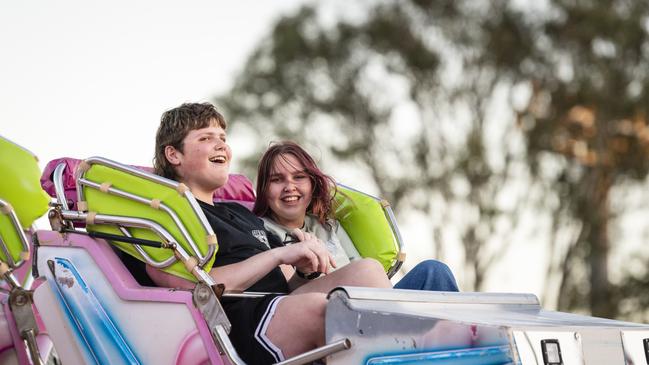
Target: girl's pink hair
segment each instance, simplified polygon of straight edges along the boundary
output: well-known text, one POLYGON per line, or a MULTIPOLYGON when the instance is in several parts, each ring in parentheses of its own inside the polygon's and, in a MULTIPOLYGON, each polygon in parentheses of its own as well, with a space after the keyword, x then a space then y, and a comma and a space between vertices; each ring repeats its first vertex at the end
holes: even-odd
POLYGON ((268 199, 267 195, 270 177, 273 172, 273 167, 276 160, 284 155, 289 154, 293 156, 301 163, 304 168, 304 172, 311 178, 313 188, 312 199, 307 209, 307 213, 315 215, 320 223, 328 226, 327 219, 333 217, 332 207, 333 203, 333 197, 336 191, 335 181, 329 176, 323 173, 319 168, 311 156, 300 146, 296 143, 291 141, 282 141, 271 145, 259 161, 257 177, 256 192, 257 197, 253 209, 253 213, 260 217, 271 216, 271 211, 268 205, 268 199))

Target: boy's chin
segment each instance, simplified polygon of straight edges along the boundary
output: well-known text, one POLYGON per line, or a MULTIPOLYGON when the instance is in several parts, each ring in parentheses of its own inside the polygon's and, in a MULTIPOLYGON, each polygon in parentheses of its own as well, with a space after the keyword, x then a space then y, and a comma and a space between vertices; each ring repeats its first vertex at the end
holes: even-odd
POLYGON ((216 188, 220 188, 226 185, 227 184, 229 175, 227 174, 224 175, 226 176, 220 176, 214 180, 214 183, 216 188))

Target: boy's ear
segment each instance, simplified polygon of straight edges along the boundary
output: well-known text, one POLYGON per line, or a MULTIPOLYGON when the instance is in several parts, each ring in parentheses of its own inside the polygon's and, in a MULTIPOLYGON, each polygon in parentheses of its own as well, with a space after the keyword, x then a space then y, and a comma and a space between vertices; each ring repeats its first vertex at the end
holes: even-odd
POLYGON ((167 145, 164 150, 165 154, 165 157, 169 163, 176 166, 180 164, 181 160, 180 158, 181 158, 182 153, 179 151, 174 147, 170 145, 167 145))

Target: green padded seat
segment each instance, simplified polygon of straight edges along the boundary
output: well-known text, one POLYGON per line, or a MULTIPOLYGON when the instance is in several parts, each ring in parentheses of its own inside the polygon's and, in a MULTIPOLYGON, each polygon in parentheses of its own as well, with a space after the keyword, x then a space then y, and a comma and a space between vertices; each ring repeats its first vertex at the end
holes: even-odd
POLYGON ((335 217, 350 237, 360 255, 367 258, 373 258, 380 262, 387 272, 399 262, 403 261, 398 234, 390 224, 386 210, 388 206, 386 202, 366 194, 338 184, 337 188, 338 192, 335 197, 335 217))
POLYGON ((28 229, 36 219, 40 217, 48 210, 50 198, 42 189, 40 185, 40 173, 37 157, 27 150, 0 136, 0 173, 2 177, 0 181, 0 236, 4 245, 0 251, 0 261, 7 263, 12 267, 16 267, 23 261, 29 259, 29 247, 22 229, 28 229))
MULTIPOLYGON (((214 253, 217 249, 216 238, 203 213, 191 194, 184 185, 165 178, 105 159, 96 157, 85 160, 79 167, 77 174, 77 189, 79 196, 79 209, 89 213, 146 219, 161 225, 188 254, 198 258, 199 265, 208 273, 214 262, 214 253), (136 198, 120 196, 128 193, 136 198), (212 254, 208 255, 211 246, 212 254), (187 235, 182 233, 183 227, 187 235)), ((159 263, 174 259, 173 251, 169 249, 141 246, 149 257, 159 263)), ((161 269, 168 273, 196 282, 196 278, 189 272, 181 261, 176 260, 173 264, 161 269)), ((157 241, 162 241, 161 237, 147 228, 132 228, 127 228, 132 237, 157 241)), ((119 228, 111 224, 94 224, 88 220, 87 230, 119 235, 123 235, 119 228)), ((113 244, 141 261, 148 262, 132 244, 116 241, 113 244)))

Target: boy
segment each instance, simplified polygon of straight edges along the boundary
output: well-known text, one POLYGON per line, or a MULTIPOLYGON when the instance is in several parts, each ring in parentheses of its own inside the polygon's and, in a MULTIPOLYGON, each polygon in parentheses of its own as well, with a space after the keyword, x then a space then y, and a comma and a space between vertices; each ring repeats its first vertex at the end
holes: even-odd
MULTIPOLYGON (((374 287, 392 287, 380 264, 372 259, 358 260, 328 275, 328 267, 336 264, 322 243, 310 235, 297 230, 293 233, 300 242, 286 246, 275 236, 265 230, 262 221, 245 208, 235 203, 213 203, 212 194, 227 181, 232 153, 226 142, 226 120, 210 103, 188 103, 163 113, 156 137, 154 167, 157 174, 180 181, 189 187, 198 201, 217 237, 219 245, 213 269, 209 273, 217 283, 223 283, 227 289, 282 293, 286 294, 272 294, 259 298, 224 298, 222 304, 232 324, 231 339, 240 356, 248 363, 261 364, 274 363, 324 345, 324 318, 327 293, 336 286, 344 285, 374 287), (326 275, 314 280, 306 279, 311 272, 321 272, 326 275)), ((147 271, 157 285, 191 288, 192 283, 147 266, 147 271)))

